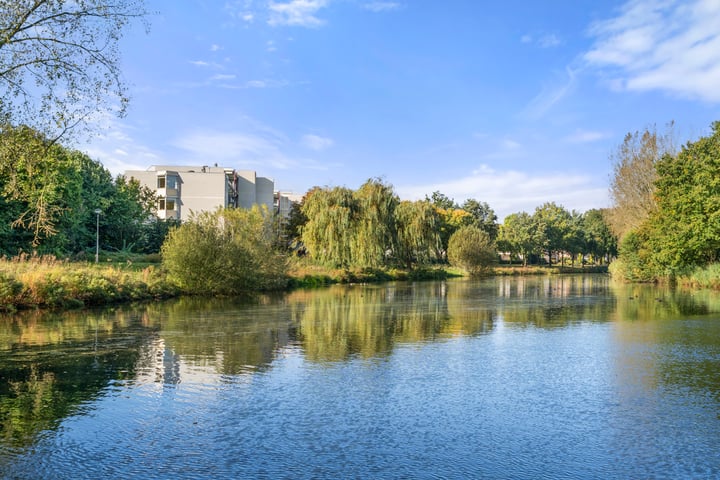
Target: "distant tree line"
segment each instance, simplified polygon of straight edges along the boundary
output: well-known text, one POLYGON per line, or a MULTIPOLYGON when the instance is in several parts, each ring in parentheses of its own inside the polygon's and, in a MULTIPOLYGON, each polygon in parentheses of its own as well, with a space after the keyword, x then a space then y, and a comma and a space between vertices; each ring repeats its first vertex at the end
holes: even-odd
POLYGON ((32 252, 67 257, 94 250, 96 241, 97 216, 94 210, 99 209, 99 239, 101 249, 109 251, 131 251, 145 253, 158 252, 173 222, 154 220, 155 201, 154 193, 137 182, 121 176, 114 178, 102 164, 89 158, 86 154, 65 147, 29 127, 1 124, 0 129, 0 255, 10 256, 32 252))
POLYGON ((610 262, 617 254, 617 242, 605 219, 605 212, 595 208, 584 213, 569 211, 553 202, 548 202, 536 208, 533 214, 519 212, 507 216, 500 228, 498 243, 499 250, 510 255, 510 259, 524 264, 537 263, 569 262, 574 265, 578 260, 582 263, 605 264, 610 262))
POLYGON ((537 208, 533 215, 522 212, 508 216, 502 225, 497 222, 497 216, 487 203, 470 198, 461 205, 437 190, 423 200, 401 202, 391 186, 379 179, 370 179, 355 191, 345 187, 315 187, 294 207, 286 226, 286 233, 292 244, 299 246, 317 263, 338 268, 374 268, 400 266, 409 268, 437 263, 452 263, 471 271, 480 272, 498 258, 498 252, 508 253, 514 261, 525 264, 558 261, 606 263, 616 254, 616 241, 607 224, 602 211, 594 209, 581 215, 550 202, 537 208))

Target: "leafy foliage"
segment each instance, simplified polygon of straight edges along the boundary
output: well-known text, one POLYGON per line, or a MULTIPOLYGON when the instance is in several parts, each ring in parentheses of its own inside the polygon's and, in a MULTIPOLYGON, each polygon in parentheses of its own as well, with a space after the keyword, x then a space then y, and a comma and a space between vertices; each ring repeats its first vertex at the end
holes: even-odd
MULTIPOLYGON (((677 155, 666 154, 654 164, 656 175, 654 187, 655 208, 639 225, 628 232, 621 242, 617 265, 613 265, 613 274, 630 281, 645 281, 667 279, 674 280, 682 276, 688 276, 694 271, 712 272, 711 266, 720 261, 720 121, 712 125, 712 134, 685 145, 677 155)), ((705 278, 704 283, 713 283, 705 278)))
POLYGON ((162 247, 163 266, 167 269, 169 277, 177 283, 183 291, 195 294, 212 294, 231 295, 251 291, 281 289, 287 285, 287 259, 284 253, 275 248, 275 237, 272 227, 272 218, 266 211, 255 206, 251 210, 239 209, 219 209, 213 212, 202 212, 172 231, 162 247))
POLYGON ((0 0, 0 117, 3 121, 31 125, 57 139, 91 115, 101 111, 124 114, 128 98, 120 70, 118 43, 130 21, 146 16, 142 0, 22 0, 0 0))
POLYGON ((713 134, 683 147, 681 152, 676 156, 667 155, 657 164, 658 178, 656 185, 657 191, 657 210, 650 220, 651 231, 650 244, 654 252, 655 263, 668 271, 664 273, 674 274, 692 267, 703 266, 720 261, 720 121, 713 124, 713 134))
POLYGON ((437 210, 427 201, 402 201, 395 209, 395 228, 397 236, 395 255, 398 262, 410 268, 414 265, 426 265, 437 259, 437 254, 440 244, 440 238, 437 230, 440 220, 437 210))
POLYGON ((119 250, 127 248, 143 236, 154 204, 153 193, 136 182, 119 177, 115 179, 100 163, 77 151, 68 149, 28 127, 15 127, 5 124, 0 131, 0 206, 0 254, 15 255, 22 251, 32 251, 62 255, 80 252, 95 245, 97 217, 94 211, 99 208, 102 213, 100 219, 100 237, 102 247, 119 250))
POLYGON ((351 190, 343 187, 327 188, 318 187, 308 192, 305 197, 301 212, 307 217, 307 221, 302 228, 302 241, 312 257, 322 264, 341 267, 349 267, 352 262, 352 239, 354 232, 354 225, 358 209, 351 190))
POLYGON ((395 210, 399 202, 398 198, 395 194, 391 185, 384 183, 378 179, 370 179, 352 194, 358 211, 353 230, 354 232, 351 245, 352 261, 353 265, 365 268, 377 268, 386 264, 388 255, 395 249, 395 210))
POLYGON ((494 243, 486 232, 474 226, 465 226, 458 229, 450 238, 448 249, 448 258, 451 265, 465 269, 471 275, 479 275, 488 272, 497 260, 497 255, 494 243))
POLYGON ((517 212, 506 217, 503 224, 500 229, 498 245, 502 251, 508 252, 512 255, 521 257, 525 267, 530 257, 539 253, 544 243, 541 234, 533 217, 526 212, 517 212))

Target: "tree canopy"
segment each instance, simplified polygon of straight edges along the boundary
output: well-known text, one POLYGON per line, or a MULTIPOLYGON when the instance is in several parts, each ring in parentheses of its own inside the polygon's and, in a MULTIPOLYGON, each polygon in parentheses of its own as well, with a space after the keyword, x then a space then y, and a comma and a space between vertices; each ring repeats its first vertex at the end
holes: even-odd
POLYGON ((655 180, 653 184, 655 204, 653 211, 621 240, 619 261, 613 267, 613 273, 626 279, 648 281, 685 275, 697 268, 705 268, 720 261, 720 121, 712 124, 712 133, 693 142, 689 142, 676 154, 667 153, 653 165, 655 170, 655 180))
MULTIPOLYGON (((11 127, 7 125, 0 130, 0 224, 0 255, 15 255, 22 251, 33 251, 63 255, 81 252, 95 245, 96 221, 95 209, 101 209, 100 226, 101 244, 103 248, 121 250, 141 241, 154 207, 154 197, 152 192, 135 181, 129 181, 123 177, 113 178, 109 171, 86 155, 53 142, 29 127, 11 127)), ((146 242, 148 248, 160 249, 157 240, 153 247, 146 242)))
POLYGON ((143 0, 0 0, 0 122, 29 125, 55 139, 70 131, 92 115, 97 118, 97 112, 109 112, 121 115, 125 113, 128 96, 121 72, 118 42, 131 21, 144 18, 146 14, 143 0))

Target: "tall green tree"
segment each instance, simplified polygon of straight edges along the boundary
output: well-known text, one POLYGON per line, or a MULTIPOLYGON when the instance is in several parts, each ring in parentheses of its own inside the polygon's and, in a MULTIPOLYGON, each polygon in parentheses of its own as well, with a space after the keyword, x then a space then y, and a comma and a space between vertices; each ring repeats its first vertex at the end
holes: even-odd
POLYGON ((656 184, 657 192, 657 209, 650 220, 650 235, 649 240, 655 262, 661 275, 673 275, 690 267, 703 266, 720 261, 720 122, 715 122, 712 126, 712 134, 684 146, 677 156, 665 155, 657 165, 658 177, 656 184))
POLYGON ((40 133, 28 127, 14 127, 5 123, 0 131, 0 176, 2 180, 2 195, 9 206, 8 210, 12 212, 8 227, 16 232, 15 240, 29 239, 30 244, 34 249, 59 232, 58 225, 69 206, 76 204, 80 200, 77 185, 78 178, 72 168, 66 151, 60 145, 55 145, 40 133))
POLYGON ((154 204, 152 192, 136 182, 129 182, 120 176, 114 180, 107 169, 81 152, 69 149, 28 127, 11 127, 7 123, 0 133, 0 203, 4 207, 0 214, 0 250, 7 255, 14 255, 22 251, 34 251, 62 255, 80 252, 95 245, 97 218, 94 211, 99 208, 102 212, 100 234, 102 247, 120 249, 136 241, 140 236, 154 204))
POLYGON ((501 250, 510 252, 512 256, 518 256, 522 258, 524 267, 526 267, 531 256, 539 253, 543 245, 543 238, 533 217, 526 212, 519 212, 506 216, 500 229, 498 245, 501 250))
POLYGON ((552 264, 553 255, 558 252, 566 251, 568 246, 570 237, 573 235, 572 226, 572 215, 563 207, 558 205, 553 202, 546 202, 541 206, 536 208, 533 217, 538 229, 539 234, 543 240, 543 249, 546 253, 548 257, 548 263, 552 264))
POLYGON ((445 210, 449 210, 458 209, 459 205, 455 201, 439 191, 434 191, 429 198, 426 194, 425 200, 429 202, 437 208, 445 210))
POLYGON ((132 20, 146 17, 143 0, 0 0, 0 121, 33 126, 55 140, 99 111, 124 115, 128 98, 120 68, 119 41, 132 20))
POLYGON ((497 239, 499 226, 497 217, 495 213, 486 202, 480 202, 474 199, 467 199, 463 204, 461 208, 472 216, 472 224, 477 227, 486 232, 493 241, 497 239))
POLYGON ((593 209, 585 212, 583 226, 585 253, 591 254, 595 260, 602 264, 617 254, 617 240, 611 231, 609 226, 605 218, 605 211, 598 209, 593 209))
POLYGON ((399 201, 393 190, 392 186, 377 179, 368 179, 353 195, 357 211, 353 228, 354 233, 351 244, 352 265, 362 267, 381 267, 387 263, 388 256, 395 248, 395 210, 399 201))
POLYGON ((414 265, 426 265, 437 259, 437 253, 440 247, 440 238, 438 234, 438 227, 440 219, 436 209, 427 201, 401 201, 395 209, 395 228, 397 236, 395 255, 398 261, 409 269, 414 265))
POLYGON ((302 213, 307 217, 307 221, 302 228, 302 240, 311 257, 323 264, 335 267, 342 267, 346 268, 352 266, 352 248, 356 222, 359 208, 351 190, 345 187, 323 188, 317 187, 306 194, 302 209, 302 213))

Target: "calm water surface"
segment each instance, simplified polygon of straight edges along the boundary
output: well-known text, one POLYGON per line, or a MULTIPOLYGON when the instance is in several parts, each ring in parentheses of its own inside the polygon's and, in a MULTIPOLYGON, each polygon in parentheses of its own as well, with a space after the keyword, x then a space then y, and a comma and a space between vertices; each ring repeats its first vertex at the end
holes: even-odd
POLYGON ((564 479, 720 478, 720 295, 616 284, 599 275, 539 277, 335 287, 243 301, 184 299, 134 308, 58 314, 32 312, 0 319, 0 479, 144 478, 421 478, 564 479))

